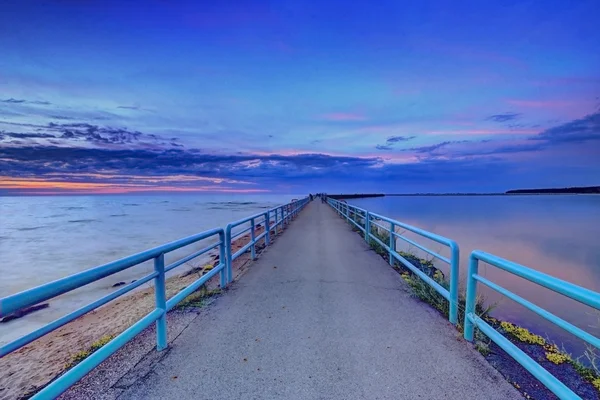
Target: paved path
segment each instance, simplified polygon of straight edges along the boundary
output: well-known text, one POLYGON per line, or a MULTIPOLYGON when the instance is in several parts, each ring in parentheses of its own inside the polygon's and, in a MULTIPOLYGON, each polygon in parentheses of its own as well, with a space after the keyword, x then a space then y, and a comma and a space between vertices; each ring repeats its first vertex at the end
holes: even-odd
POLYGON ((122 399, 460 399, 517 399, 522 398, 460 335, 443 317, 423 303, 411 298, 405 283, 387 263, 368 248, 365 242, 327 206, 317 200, 311 203, 238 282, 209 308, 205 316, 197 319, 174 341, 170 350, 149 375, 124 392, 122 399))

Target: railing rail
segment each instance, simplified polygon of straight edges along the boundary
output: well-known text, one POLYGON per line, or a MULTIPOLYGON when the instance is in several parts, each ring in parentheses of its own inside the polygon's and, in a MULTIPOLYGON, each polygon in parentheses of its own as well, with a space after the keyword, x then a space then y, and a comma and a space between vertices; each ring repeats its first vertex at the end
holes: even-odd
POLYGON ((283 227, 291 222, 292 219, 296 217, 299 211, 308 203, 309 199, 305 198, 269 210, 263 213, 259 213, 251 216, 228 224, 225 229, 227 270, 226 276, 229 283, 232 279, 232 262, 249 249, 251 250, 251 257, 253 260, 256 256, 256 244, 264 237, 266 246, 269 246, 270 237, 270 233, 273 229, 276 233, 279 229, 279 224, 283 227), (232 247, 233 239, 248 231, 249 229, 251 233, 251 238, 248 243, 234 253, 232 247), (262 223, 264 227, 264 231, 257 236, 255 235, 256 227, 262 223), (233 229, 239 226, 245 226, 242 230, 234 233, 233 229), (271 225, 272 217, 273 213, 275 222, 271 225), (245 227, 247 223, 250 227, 245 227))
POLYGON ((410 225, 331 198, 327 198, 328 204, 334 208, 337 212, 364 233, 364 237, 367 242, 371 240, 375 241, 389 252, 389 262, 392 266, 396 259, 449 301, 449 321, 453 324, 457 324, 458 314, 459 259, 459 246, 455 241, 410 225), (446 263, 450 265, 450 278, 449 291, 414 265, 396 251, 396 244, 398 238, 420 249, 446 263), (404 229, 448 247, 450 252, 450 258, 445 257, 408 238, 397 232, 396 228, 404 229), (382 230, 389 235, 389 243, 383 243, 373 232, 373 226, 382 230), (389 226, 382 225, 380 221, 387 222, 389 226), (363 225, 356 223, 357 216, 363 225))
POLYGON ((533 359, 506 338, 483 319, 476 315, 475 308, 477 293, 477 284, 480 283, 520 304, 558 326, 597 348, 600 348, 600 339, 504 288, 478 274, 479 261, 481 261, 568 297, 581 303, 600 310, 600 294, 584 288, 488 253, 476 250, 471 253, 468 272, 464 332, 465 339, 472 342, 474 338, 474 328, 476 327, 511 356, 543 384, 561 399, 580 399, 575 393, 533 359))
POLYGON ((98 350, 72 368, 38 392, 32 399, 44 399, 57 397, 150 325, 156 323, 157 351, 167 348, 167 328, 166 313, 216 275, 220 273, 220 286, 225 287, 232 279, 232 261, 250 248, 255 259, 255 245, 260 239, 265 238, 265 244, 269 245, 269 236, 272 229, 278 232, 280 227, 289 223, 308 202, 308 197, 266 211, 227 225, 226 229, 212 229, 178 240, 45 284, 0 299, 0 318, 17 311, 56 297, 150 260, 154 261, 154 271, 117 290, 1 347, 0 358, 5 356, 83 315, 153 280, 155 289, 155 308, 150 312, 98 350), (166 273, 193 259, 219 247, 219 262, 207 273, 167 300, 165 283, 166 273), (203 240, 217 240, 204 247, 166 266, 164 258, 166 254, 203 240), (232 255, 231 250, 231 242, 248 231, 252 232, 250 242, 232 255), (242 225, 250 221, 250 227, 232 235, 232 228, 242 225), (259 235, 255 236, 256 223, 264 223, 265 231, 259 235), (275 220, 274 225, 269 224, 273 215, 275 220))

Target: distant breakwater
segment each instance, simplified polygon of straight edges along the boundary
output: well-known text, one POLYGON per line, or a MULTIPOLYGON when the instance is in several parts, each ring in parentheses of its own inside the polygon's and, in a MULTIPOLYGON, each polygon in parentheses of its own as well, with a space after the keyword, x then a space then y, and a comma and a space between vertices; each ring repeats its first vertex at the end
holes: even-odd
POLYGON ((332 195, 326 195, 329 197, 338 200, 347 199, 368 198, 379 197, 383 197, 386 195, 384 194, 336 194, 332 195))

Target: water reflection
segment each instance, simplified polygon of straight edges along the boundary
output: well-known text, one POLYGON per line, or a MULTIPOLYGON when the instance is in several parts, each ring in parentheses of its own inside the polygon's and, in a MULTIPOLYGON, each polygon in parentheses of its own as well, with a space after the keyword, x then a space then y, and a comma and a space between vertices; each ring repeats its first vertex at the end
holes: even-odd
MULTIPOLYGON (((600 234, 600 196, 512 196, 508 197, 392 197, 351 200, 353 204, 445 236, 453 239, 459 243, 461 251, 461 278, 463 285, 470 252, 476 249, 486 251, 562 279, 596 291, 600 291, 600 248, 596 245, 600 234)), ((479 272, 487 278, 597 336, 600 336, 600 325, 598 313, 591 308, 494 267, 481 263, 479 272)), ((506 319, 527 327, 544 336, 549 336, 574 354, 581 354, 583 347, 580 340, 547 322, 523 307, 483 286, 478 285, 488 302, 498 304, 493 313, 497 318, 506 319)), ((449 252, 438 244, 409 233, 406 236, 446 256, 449 252)), ((423 257, 426 253, 398 241, 398 249, 414 251, 423 257)), ((443 262, 435 262, 447 275, 449 269, 443 262)))

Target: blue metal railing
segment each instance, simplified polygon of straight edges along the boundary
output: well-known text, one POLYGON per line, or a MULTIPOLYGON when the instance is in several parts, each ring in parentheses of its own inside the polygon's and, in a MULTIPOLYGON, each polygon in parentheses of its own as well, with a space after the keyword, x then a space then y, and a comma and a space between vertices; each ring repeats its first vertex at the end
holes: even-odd
POLYGON ((414 273, 446 299, 449 303, 449 321, 456 325, 458 317, 459 257, 459 246, 452 240, 441 236, 360 208, 328 197, 327 202, 343 217, 363 232, 366 241, 373 240, 389 252, 389 262, 391 266, 397 260, 414 273), (450 278, 449 291, 413 264, 399 254, 396 250, 396 239, 400 239, 422 250, 436 258, 450 265, 450 278), (420 236, 434 241, 448 247, 450 251, 450 258, 445 257, 396 232, 397 227, 410 231, 420 236), (373 226, 389 234, 389 243, 383 243, 377 236, 373 235, 373 226), (390 225, 384 226, 378 222, 383 221, 390 225), (357 223, 356 219, 362 222, 362 225, 357 223))
POLYGON ((568 297, 596 309, 600 309, 600 294, 510 261, 504 259, 491 254, 476 250, 471 253, 467 279, 466 309, 465 314, 464 336, 466 340, 473 341, 474 335, 474 328, 476 327, 518 362, 550 390, 561 399, 580 399, 575 393, 525 353, 507 339, 484 320, 475 314, 475 307, 477 292, 477 284, 481 283, 516 302, 595 347, 600 349, 600 339, 579 328, 489 280, 478 274, 479 260, 568 297))
POLYGON ((38 392, 32 399, 47 399, 57 397, 141 332, 155 322, 156 328, 157 351, 167 348, 167 328, 166 313, 217 274, 220 274, 220 286, 224 287, 233 279, 231 266, 233 259, 237 258, 251 247, 255 259, 255 243, 265 236, 265 245, 269 244, 269 233, 273 227, 277 233, 280 225, 288 224, 308 202, 308 197, 267 211, 263 213, 229 224, 225 230, 220 228, 210 230, 159 246, 107 264, 103 265, 12 295, 0 299, 0 318, 15 312, 66 293, 147 261, 153 260, 154 264, 153 272, 20 338, 0 347, 0 358, 15 351, 83 315, 153 280, 155 289, 155 308, 149 313, 116 337, 38 392), (167 300, 165 282, 165 274, 185 263, 210 251, 219 247, 219 263, 207 273, 167 300), (202 249, 165 266, 164 255, 197 242, 218 239, 215 243, 211 243, 202 249), (251 241, 232 256, 231 252, 231 241, 249 231, 251 232, 251 241), (266 231, 255 237, 255 221, 262 216, 266 231), (231 235, 232 228, 243 224, 250 220, 250 228, 231 235), (275 221, 274 227, 269 224, 273 214, 275 221))
POLYGON ((226 242, 227 277, 228 281, 232 281, 232 262, 249 249, 251 250, 251 259, 256 258, 256 244, 264 237, 266 246, 269 246, 270 237, 270 233, 273 229, 276 235, 279 229, 290 223, 292 219, 296 217, 299 211, 308 203, 309 199, 305 198, 269 210, 228 224, 225 230, 226 242), (234 239, 242 235, 250 230, 251 236, 250 241, 234 253, 232 253, 232 244, 234 239), (256 227, 262 223, 264 227, 264 231, 257 236, 255 235, 256 227), (234 233, 233 229, 242 225, 242 229, 234 233), (274 221, 272 225, 270 221, 274 221))
MULTIPOLYGON (((467 279, 467 288, 465 304, 464 338, 473 342, 475 326, 561 399, 580 399, 580 397, 509 340, 483 319, 476 315, 477 284, 480 283, 505 296, 595 347, 600 349, 600 339, 478 274, 478 263, 482 261, 594 308, 600 311, 600 293, 584 288, 485 252, 476 250, 471 253, 467 279)), ((334 199, 328 198, 328 203, 343 217, 362 231, 366 241, 374 240, 389 251, 390 265, 395 258, 417 275, 450 301, 450 321, 456 322, 458 294, 459 250, 455 242, 439 236, 334 199), (451 265, 450 291, 448 291, 394 251, 397 237, 451 265), (400 235, 394 230, 398 226, 450 247, 451 254, 450 260, 411 240, 400 235), (389 246, 372 234, 374 226, 390 234, 389 246), (389 224, 389 228, 377 222, 384 221, 389 224)))

